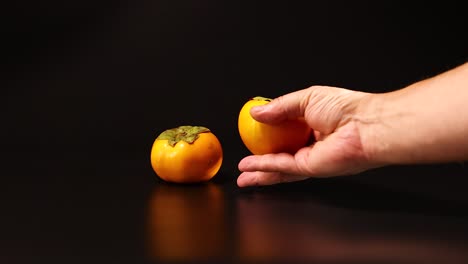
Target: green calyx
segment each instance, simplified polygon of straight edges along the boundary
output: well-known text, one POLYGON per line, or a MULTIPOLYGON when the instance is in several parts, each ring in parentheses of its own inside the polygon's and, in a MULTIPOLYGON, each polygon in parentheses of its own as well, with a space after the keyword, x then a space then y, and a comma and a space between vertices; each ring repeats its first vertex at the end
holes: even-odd
POLYGON ((200 133, 205 133, 210 131, 208 128, 200 126, 179 126, 179 127, 171 129, 169 129, 161 133, 157 138, 157 139, 162 140, 168 140, 168 144, 173 147, 174 146, 180 141, 182 140, 190 144, 194 143, 198 138, 200 133))
POLYGON ((270 98, 263 97, 259 96, 255 96, 257 97, 252 98, 252 100, 261 101, 266 101, 270 102, 273 100, 270 98))

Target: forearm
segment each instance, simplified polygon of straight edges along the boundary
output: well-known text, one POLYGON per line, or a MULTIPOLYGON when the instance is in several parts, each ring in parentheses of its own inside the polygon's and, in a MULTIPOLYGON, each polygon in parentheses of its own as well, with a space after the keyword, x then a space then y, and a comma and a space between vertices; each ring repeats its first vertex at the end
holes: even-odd
POLYGON ((381 164, 401 164, 435 162, 446 162, 468 160, 468 63, 432 78, 414 84, 398 91, 370 96, 361 119, 362 139, 372 161, 381 164))

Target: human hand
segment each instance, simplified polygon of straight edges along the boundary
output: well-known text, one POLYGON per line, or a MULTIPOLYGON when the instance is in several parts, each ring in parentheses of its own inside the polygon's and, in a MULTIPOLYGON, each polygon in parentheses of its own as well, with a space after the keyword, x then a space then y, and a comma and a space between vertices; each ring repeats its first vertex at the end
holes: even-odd
POLYGON ((237 180, 238 186, 242 187, 256 185, 266 185, 303 180, 312 177, 327 177, 359 173, 375 166, 368 157, 368 149, 361 136, 364 121, 361 116, 365 103, 372 94, 333 87, 319 86, 315 86, 284 95, 263 106, 258 106, 251 109, 251 114, 253 118, 260 122, 271 124, 294 118, 304 117, 309 126, 314 129, 315 140, 313 144, 303 148, 293 155, 286 153, 282 153, 246 156, 237 164, 241 173, 237 180))

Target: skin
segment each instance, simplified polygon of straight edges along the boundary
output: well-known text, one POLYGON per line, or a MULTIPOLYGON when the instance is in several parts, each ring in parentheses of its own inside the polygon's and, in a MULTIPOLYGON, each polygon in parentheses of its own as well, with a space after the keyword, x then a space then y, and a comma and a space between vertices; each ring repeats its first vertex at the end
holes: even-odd
POLYGON ((179 183, 193 183, 207 181, 211 179, 217 173, 221 166, 223 158, 223 153, 221 144, 216 136, 210 132, 199 134, 199 138, 195 140, 192 144, 186 142, 182 140, 173 146, 170 145, 167 140, 156 139, 153 145, 151 153, 151 164, 157 175, 165 181, 179 183))
POLYGON ((395 164, 440 163, 468 160, 468 63, 459 66, 433 77, 392 92, 376 94, 350 90, 336 87, 314 86, 281 96, 266 105, 252 108, 250 112, 253 118, 260 122, 275 124, 291 118, 304 117, 310 127, 314 129, 317 141, 313 145, 302 148, 294 154, 283 153, 247 156, 240 161, 238 166, 241 173, 237 180, 238 186, 268 185, 303 180, 313 177, 329 177, 354 174, 375 168, 395 164))

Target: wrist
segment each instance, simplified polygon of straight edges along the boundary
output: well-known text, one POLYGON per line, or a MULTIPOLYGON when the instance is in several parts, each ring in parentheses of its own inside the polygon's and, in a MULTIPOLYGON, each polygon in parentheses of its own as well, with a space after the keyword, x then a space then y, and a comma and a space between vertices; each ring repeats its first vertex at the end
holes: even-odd
POLYGON ((356 118, 358 125, 363 151, 368 163, 372 166, 377 167, 388 165, 394 162, 388 158, 388 153, 391 151, 390 142, 386 140, 388 131, 385 131, 384 116, 389 115, 387 103, 388 94, 378 94, 366 93, 360 102, 356 112, 356 118))

